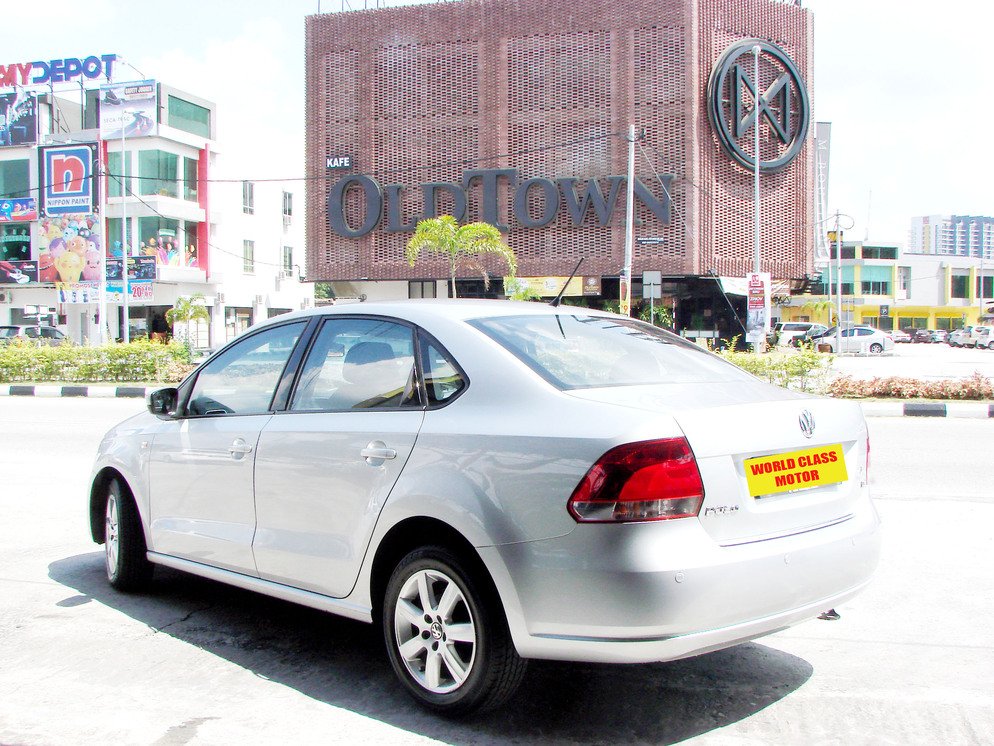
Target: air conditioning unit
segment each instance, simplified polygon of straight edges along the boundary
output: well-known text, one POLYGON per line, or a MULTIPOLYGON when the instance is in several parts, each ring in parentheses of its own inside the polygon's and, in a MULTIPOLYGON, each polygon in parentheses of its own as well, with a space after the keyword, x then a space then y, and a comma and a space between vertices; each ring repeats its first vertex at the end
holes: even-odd
POLYGON ((216 294, 215 306, 218 307, 224 305, 225 299, 224 295, 221 291, 216 294))
POLYGON ((255 304, 258 305, 262 305, 264 302, 264 297, 261 295, 256 295, 255 298, 255 304))
POLYGON ((9 303, 11 300, 11 296, 9 292, 0 292, 0 303, 9 303))

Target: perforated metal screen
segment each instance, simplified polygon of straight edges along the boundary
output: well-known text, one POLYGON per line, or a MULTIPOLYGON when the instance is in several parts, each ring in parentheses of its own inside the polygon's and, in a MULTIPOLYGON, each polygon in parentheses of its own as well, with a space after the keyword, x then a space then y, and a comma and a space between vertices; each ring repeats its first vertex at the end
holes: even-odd
MULTIPOLYGON (((705 90, 712 66, 729 43, 755 35, 783 47, 808 79, 811 38, 810 12, 768 0, 616 0, 540 1, 534 0, 460 0, 455 2, 313 16, 307 22, 308 277, 319 280, 445 278, 448 270, 444 262, 407 264, 403 252, 412 227, 424 211, 421 183, 463 184, 465 173, 480 169, 514 169, 519 184, 499 180, 499 222, 508 227, 504 238, 518 255, 520 276, 567 275, 581 256, 584 274, 617 275, 623 264, 625 193, 621 187, 608 225, 601 225, 591 209, 581 225, 575 225, 564 199, 551 223, 535 228, 521 222, 538 222, 550 205, 541 185, 520 191, 522 180, 570 178, 579 200, 595 180, 603 195, 610 195, 613 177, 627 174, 628 124, 645 130, 637 148, 636 175, 657 201, 673 200, 668 224, 637 199, 635 236, 654 240, 635 247, 634 270, 662 270, 666 275, 737 274, 753 269, 752 175, 720 150, 706 114, 705 90), (358 237, 339 236, 328 224, 328 195, 335 181, 356 173, 372 177, 384 193, 376 228, 358 237), (353 157, 351 171, 327 171, 324 159, 339 154, 353 157)), ((801 277, 810 268, 813 177, 809 146, 783 173, 763 177, 763 268, 778 277, 801 277)), ((367 194, 356 186, 345 193, 344 219, 354 229, 366 222, 367 194)), ((467 189, 469 221, 483 219, 483 189, 478 178, 467 189)), ((436 209, 441 215, 457 208, 449 192, 439 188, 436 209)), ((492 260, 487 269, 502 273, 501 263, 492 260)))

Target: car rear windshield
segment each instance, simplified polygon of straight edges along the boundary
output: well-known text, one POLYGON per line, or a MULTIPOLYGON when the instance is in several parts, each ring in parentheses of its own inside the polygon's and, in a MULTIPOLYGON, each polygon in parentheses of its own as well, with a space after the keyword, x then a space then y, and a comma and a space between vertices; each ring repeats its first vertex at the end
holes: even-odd
POLYGON ((753 379, 744 371, 678 336, 642 322, 611 317, 560 314, 492 317, 472 320, 468 323, 489 336, 558 388, 565 389, 669 383, 718 382, 753 379))

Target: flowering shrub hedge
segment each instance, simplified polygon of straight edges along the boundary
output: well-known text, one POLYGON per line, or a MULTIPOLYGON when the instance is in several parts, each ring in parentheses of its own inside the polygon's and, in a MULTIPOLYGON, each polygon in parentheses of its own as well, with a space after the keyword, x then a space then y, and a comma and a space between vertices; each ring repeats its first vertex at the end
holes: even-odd
POLYGON ((971 377, 960 379, 925 380, 894 376, 869 379, 855 379, 849 376, 840 376, 829 383, 827 393, 832 396, 850 398, 898 398, 903 399, 916 398, 950 400, 981 400, 994 398, 994 386, 990 380, 976 371, 971 377))
POLYGON ((110 343, 95 347, 79 346, 66 343, 56 346, 37 346, 34 342, 15 340, 0 346, 0 383, 35 382, 91 383, 100 382, 138 382, 143 381, 165 383, 180 381, 192 368, 189 349, 179 341, 162 344, 143 340, 125 344, 110 343))

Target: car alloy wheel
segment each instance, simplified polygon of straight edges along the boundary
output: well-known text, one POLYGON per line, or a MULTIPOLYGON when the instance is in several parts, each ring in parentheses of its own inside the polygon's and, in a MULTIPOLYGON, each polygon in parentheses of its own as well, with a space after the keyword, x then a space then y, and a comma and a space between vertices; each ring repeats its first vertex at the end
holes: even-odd
POLYGON ((507 700, 516 689, 524 673, 526 664, 516 653, 495 591, 481 566, 471 573, 467 568, 477 566, 442 547, 423 547, 408 554, 397 566, 388 583, 384 599, 383 626, 392 667, 407 689, 420 703, 436 711, 454 715, 495 708, 507 700))
POLYGON ((882 353, 883 349, 882 345, 878 343, 872 343, 869 349, 871 353, 875 354, 882 353))

